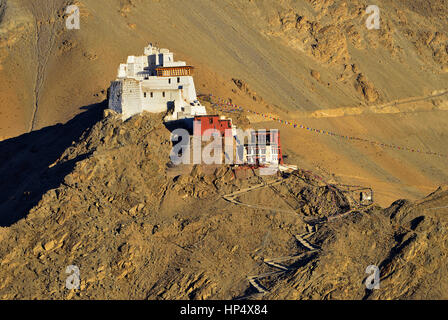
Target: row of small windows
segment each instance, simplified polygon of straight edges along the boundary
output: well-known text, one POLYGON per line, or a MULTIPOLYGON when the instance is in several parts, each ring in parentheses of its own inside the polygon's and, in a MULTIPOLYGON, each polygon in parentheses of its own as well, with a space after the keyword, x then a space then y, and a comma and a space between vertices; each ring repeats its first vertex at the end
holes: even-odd
MULTIPOLYGON (((156 72, 152 71, 154 72, 151 72, 151 76, 155 76, 157 75, 156 72)), ((149 80, 149 76, 147 75, 145 75, 144 79, 147 80, 149 80)), ((180 77, 177 77, 177 83, 180 83, 180 77)), ((169 78, 168 81, 169 84, 171 84, 171 78, 169 78)))
MULTIPOLYGON (((180 77, 177 77, 177 83, 180 83, 180 77)), ((153 98, 153 92, 150 92, 150 98, 153 98)), ((147 94, 145 91, 144 93, 144 98, 148 97, 147 96, 147 94)), ((171 78, 169 78, 168 81, 169 84, 171 84, 171 78)), ((165 97, 165 92, 162 92, 162 96, 165 97)))
MULTIPOLYGON (((267 154, 266 153, 266 147, 254 147, 250 146, 249 148, 248 146, 248 152, 247 150, 248 155, 256 155, 257 153, 263 155, 267 154)), ((274 145, 275 146, 271 146, 271 154, 274 155, 278 155, 278 146, 274 145)))
MULTIPOLYGON (((150 98, 153 98, 154 95, 153 92, 150 92, 150 98)), ((166 95, 165 92, 162 92, 162 96, 164 99, 166 95)), ((147 96, 147 92, 144 92, 144 98, 148 97, 147 96)))
MULTIPOLYGON (((180 83, 180 77, 177 77, 177 83, 180 83)), ((169 84, 171 84, 171 78, 169 78, 168 81, 169 84)))

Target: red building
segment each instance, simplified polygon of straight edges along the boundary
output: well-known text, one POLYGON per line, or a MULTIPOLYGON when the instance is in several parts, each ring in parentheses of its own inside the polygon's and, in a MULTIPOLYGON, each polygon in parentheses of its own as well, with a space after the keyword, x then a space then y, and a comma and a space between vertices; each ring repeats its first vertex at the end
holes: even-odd
POLYGON ((232 128, 232 124, 231 119, 221 119, 220 116, 216 115, 204 115, 202 116, 195 116, 194 119, 195 123, 196 121, 200 122, 201 128, 201 136, 204 136, 206 131, 210 129, 215 129, 219 131, 221 135, 221 136, 225 136, 226 132, 226 130, 231 130, 232 128))

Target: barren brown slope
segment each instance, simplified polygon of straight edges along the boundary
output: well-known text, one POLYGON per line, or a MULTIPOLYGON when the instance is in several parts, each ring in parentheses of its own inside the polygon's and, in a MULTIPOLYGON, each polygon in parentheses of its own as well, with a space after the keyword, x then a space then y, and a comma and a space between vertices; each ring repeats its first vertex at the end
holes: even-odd
MULTIPOLYGON (((252 293, 246 277, 270 271, 261 259, 306 252, 292 236, 304 229, 300 216, 236 206, 221 199, 221 193, 259 182, 259 177, 237 180, 224 169, 210 176, 197 173, 174 180, 162 174, 168 150, 167 132, 156 119, 136 118, 124 124, 108 117, 82 136, 82 132, 96 123, 104 106, 91 105, 104 100, 109 82, 115 77, 117 65, 129 55, 138 55, 149 40, 174 51, 177 57, 197 66, 197 90, 233 100, 235 104, 329 131, 442 153, 446 150, 446 96, 433 96, 447 88, 447 1, 380 1, 382 29, 368 31, 365 27, 367 1, 242 1, 156 1, 78 0, 82 12, 81 31, 65 31, 63 10, 68 1, 4 0, 0 2, 0 138, 11 138, 0 143, 1 224, 10 227, 1 229, 1 295, 5 298, 67 298, 74 294, 64 290, 66 265, 79 264, 83 283, 79 298, 231 298, 252 293)), ((338 224, 323 226, 311 241, 324 249, 321 254, 289 266, 299 270, 264 284, 271 292, 270 298, 446 298, 444 211, 447 199, 443 189, 425 203, 397 202, 389 209, 374 208, 338 224), (387 290, 366 294, 362 281, 368 264, 380 264, 387 290), (326 264, 342 263, 341 270, 326 276, 326 264)), ((280 125, 288 161, 306 169, 319 170, 335 182, 373 186, 378 202, 385 207, 399 198, 417 199, 447 181, 446 159, 352 143, 280 125)), ((294 184, 296 201, 307 200, 300 214, 322 214, 342 210, 325 187, 305 191, 309 198, 297 197, 304 185, 294 184)), ((287 210, 291 207, 268 188, 244 197, 245 202, 287 210)), ((252 125, 267 128, 279 125, 252 116, 252 125)), ((289 185, 281 187, 283 194, 291 196, 289 185)))
MULTIPOLYGON (((222 167, 208 174, 197 167, 190 173, 175 177, 168 177, 165 170, 170 148, 169 133, 162 124, 161 118, 143 114, 123 123, 111 114, 86 131, 82 138, 72 144, 56 162, 35 172, 37 180, 63 179, 61 185, 42 192, 41 200, 30 211, 27 217, 8 227, 0 229, 0 296, 4 299, 211 299, 256 298, 260 296, 248 281, 249 277, 280 270, 263 262, 282 257, 291 257, 278 263, 289 270, 258 281, 270 291, 264 298, 313 299, 343 298, 352 299, 371 298, 446 298, 446 225, 443 214, 448 199, 446 189, 441 189, 418 203, 399 201, 385 211, 377 206, 356 210, 346 217, 337 215, 351 209, 351 203, 341 190, 300 172, 285 178, 280 184, 247 192, 237 198, 239 203, 256 206, 239 205, 223 200, 223 195, 258 184, 278 179, 256 176, 236 177, 229 168, 222 167), (382 273, 381 290, 370 295, 365 292, 365 267, 377 263, 382 273), (66 268, 69 264, 80 267, 81 290, 66 290, 66 268), (306 240, 319 251, 310 252, 294 236, 306 233, 305 225, 319 220, 318 231, 306 240)), ((36 190, 31 189, 31 194, 26 193, 16 200, 16 210, 23 210, 27 205, 36 190)))
MULTIPOLYGON (((141 53, 144 46, 150 41, 171 49, 176 55, 197 67, 195 80, 199 92, 212 93, 254 110, 279 114, 284 120, 295 119, 302 123, 342 134, 352 134, 386 143, 399 144, 441 153, 447 147, 444 143, 447 95, 412 104, 412 97, 427 97, 448 87, 446 1, 414 2, 380 1, 381 17, 381 30, 366 30, 366 1, 258 1, 235 0, 231 1, 117 1, 82 0, 77 2, 81 10, 81 29, 69 31, 64 28, 66 1, 43 0, 33 7, 34 1, 18 0, 3 0, 6 6, 0 27, 1 40, 0 137, 12 137, 27 131, 70 120, 86 106, 105 100, 109 80, 115 79, 117 65, 129 56, 141 53), (391 101, 400 103, 399 107, 382 105, 391 101)), ((290 153, 311 168, 319 166, 349 182, 353 175, 364 184, 373 186, 381 204, 388 205, 399 197, 419 198, 446 180, 446 161, 376 149, 369 146, 350 147, 338 142, 292 131, 284 134, 292 138, 299 134, 300 139, 284 139, 290 153)))
POLYGON ((65 122, 79 112, 79 107, 100 101, 110 81, 114 78, 117 66, 128 55, 137 54, 150 41, 169 48, 198 68, 198 89, 202 89, 205 83, 213 93, 226 96, 231 95, 232 78, 241 79, 269 104, 287 110, 313 111, 338 107, 363 105, 428 94, 434 90, 446 89, 448 81, 447 27, 445 21, 447 6, 445 0, 412 3, 382 0, 378 5, 381 10, 381 30, 367 30, 365 25, 367 1, 302 1, 249 1, 243 0, 223 1, 117 1, 78 0, 82 16, 80 30, 65 30, 64 9, 69 2, 61 0, 4 0, 6 9, 0 31, 2 39, 1 78, 11 85, 2 88, 2 97, 9 97, 0 108, 8 117, 3 117, 0 136, 9 137, 31 129, 29 123, 37 103, 38 109, 35 119, 36 129, 59 122, 65 122))
POLYGON ((445 232, 447 225, 446 215, 447 211, 447 187, 439 189, 422 200, 415 203, 403 200, 397 201, 389 208, 383 211, 372 211, 365 215, 339 222, 318 232, 313 240, 321 244, 322 252, 316 260, 308 263, 308 271, 306 266, 290 274, 276 283, 269 297, 273 299, 308 299, 312 298, 341 299, 447 299, 448 284, 446 280, 447 237, 445 232), (379 290, 368 290, 359 284, 364 282, 370 273, 366 274, 366 269, 369 264, 379 266, 381 274, 379 290))

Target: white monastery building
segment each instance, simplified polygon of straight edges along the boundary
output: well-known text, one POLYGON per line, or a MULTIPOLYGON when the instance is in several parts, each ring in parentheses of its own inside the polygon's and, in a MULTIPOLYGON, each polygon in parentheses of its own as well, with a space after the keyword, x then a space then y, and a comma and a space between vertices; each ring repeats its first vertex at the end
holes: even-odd
POLYGON ((159 49, 150 44, 145 48, 143 56, 128 56, 127 63, 119 65, 117 79, 111 83, 109 98, 109 108, 121 114, 123 121, 143 111, 155 113, 169 112, 164 121, 189 120, 195 116, 206 115, 205 107, 198 101, 192 74, 194 68, 181 61, 174 61, 174 55, 167 49, 159 49))

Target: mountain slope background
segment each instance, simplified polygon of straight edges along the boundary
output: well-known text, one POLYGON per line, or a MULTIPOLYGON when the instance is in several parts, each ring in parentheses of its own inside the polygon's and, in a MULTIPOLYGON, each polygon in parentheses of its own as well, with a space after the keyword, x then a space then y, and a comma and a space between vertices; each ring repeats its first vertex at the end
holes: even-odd
MULTIPOLYGON (((86 107, 105 100, 110 81, 115 78, 118 65, 129 55, 141 54, 144 46, 151 42, 174 51, 178 59, 185 60, 196 67, 195 81, 199 93, 213 94, 250 109, 271 114, 321 129, 383 142, 441 153, 445 150, 447 97, 444 93, 448 86, 447 26, 446 22, 447 4, 446 0, 409 2, 379 1, 381 22, 379 30, 368 30, 365 24, 368 14, 364 11, 369 4, 365 1, 256 1, 243 0, 225 1, 159 1, 117 0, 105 1, 1 0, 0 47, 0 138, 4 139, 59 123, 66 123, 86 107), (76 3, 81 9, 81 30, 65 29, 65 7, 76 3)), ((445 159, 411 154, 364 145, 353 145, 281 126, 285 138, 283 143, 292 160, 311 170, 319 167, 336 176, 342 182, 372 185, 380 203, 386 205, 401 197, 416 199, 428 193, 447 180, 445 159)), ((261 119, 251 118, 252 123, 266 128, 278 125, 261 119)))
MULTIPOLYGON (((368 15, 364 9, 369 5, 364 1, 341 2, 337 1, 251 1, 242 0, 221 2, 209 1, 142 1, 136 0, 78 1, 82 16, 80 30, 66 30, 64 8, 74 2, 53 0, 3 0, 4 13, 2 20, 2 62, 4 79, 15 80, 13 74, 28 78, 17 79, 15 97, 24 99, 22 104, 11 110, 5 106, 3 111, 16 112, 23 107, 26 114, 33 114, 32 95, 37 91, 39 109, 35 121, 35 129, 57 122, 69 120, 80 106, 96 102, 94 95, 105 89, 114 78, 118 64, 126 59, 127 55, 138 55, 149 41, 171 49, 181 58, 198 67, 197 80, 200 89, 207 83, 207 91, 228 96, 232 78, 243 80, 270 105, 291 111, 312 111, 393 101, 401 98, 429 95, 432 91, 445 89, 448 78, 447 27, 444 19, 447 9, 446 1, 416 2, 412 4, 392 1, 380 1, 381 24, 379 30, 368 30, 365 25, 368 15), (26 90, 36 85, 37 90, 26 90), (226 87, 219 80, 226 82, 226 87)), ((30 130, 30 123, 24 122, 22 132, 30 130)), ((11 135, 3 127, 3 136, 11 135)))
POLYGON ((282 262, 289 271, 259 281, 269 292, 262 297, 272 299, 446 299, 446 260, 447 250, 446 219, 448 168, 446 155, 438 156, 408 152, 298 129, 249 113, 225 113, 204 100, 210 113, 226 114, 253 128, 279 128, 287 163, 299 165, 298 173, 274 188, 265 188, 245 194, 239 200, 265 209, 236 205, 224 200, 222 195, 270 180, 251 171, 240 177, 229 168, 192 167, 190 172, 169 176, 167 165, 171 143, 160 115, 141 114, 124 123, 106 109, 107 87, 128 55, 138 55, 149 42, 172 50, 177 58, 195 66, 195 83, 199 93, 214 95, 245 108, 315 128, 381 142, 445 154, 448 131, 448 48, 447 1, 378 1, 382 20, 379 31, 366 29, 368 1, 261 0, 193 1, 159 0, 0 0, 0 242, 0 297, 4 299, 45 298, 225 299, 261 297, 247 279, 274 270, 263 261, 286 256, 296 258, 282 262), (342 219, 327 219, 347 210, 347 202, 335 185, 345 184, 373 187, 375 205, 356 211, 342 219), (310 253, 293 236, 307 231, 303 218, 325 220, 308 239, 319 251, 310 253), (382 290, 365 291, 366 267, 373 264, 380 268, 382 290), (81 271, 81 291, 65 290, 66 266, 77 265, 81 271), (66 6, 76 3, 81 11, 81 30, 65 29, 66 6), (334 187, 306 174, 308 169, 324 177, 334 187))

